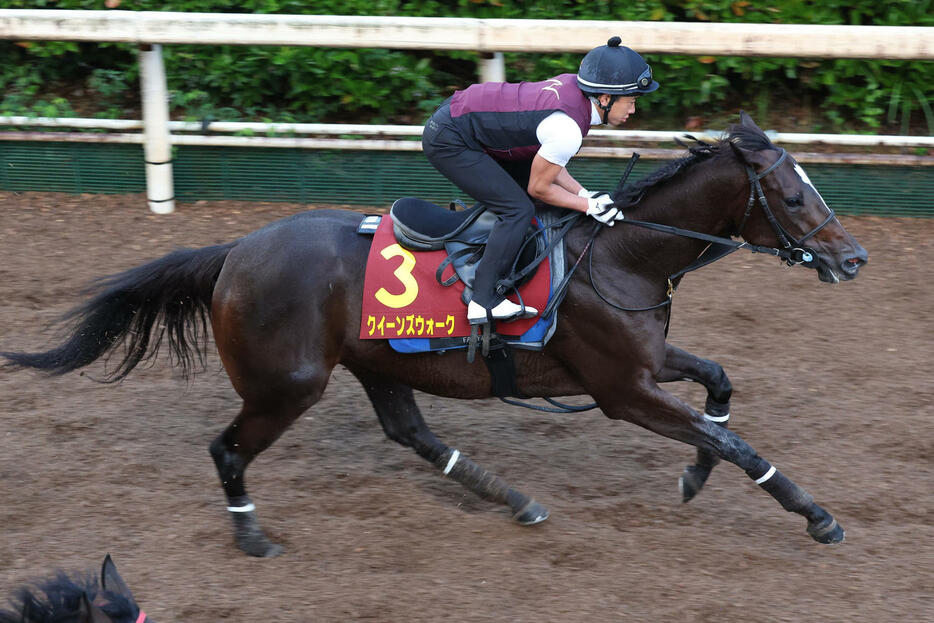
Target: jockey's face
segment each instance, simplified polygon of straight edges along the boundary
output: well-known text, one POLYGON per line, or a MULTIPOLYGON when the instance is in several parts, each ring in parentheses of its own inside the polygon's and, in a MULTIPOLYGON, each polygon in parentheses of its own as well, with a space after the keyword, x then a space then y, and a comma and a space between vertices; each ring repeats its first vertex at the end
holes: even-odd
MULTIPOLYGON (((616 99, 609 112, 608 119, 608 125, 613 126, 621 126, 635 111, 635 103, 637 98, 634 96, 624 96, 616 99)), ((612 97, 608 94, 600 94, 599 99, 602 105, 607 105, 612 97)))

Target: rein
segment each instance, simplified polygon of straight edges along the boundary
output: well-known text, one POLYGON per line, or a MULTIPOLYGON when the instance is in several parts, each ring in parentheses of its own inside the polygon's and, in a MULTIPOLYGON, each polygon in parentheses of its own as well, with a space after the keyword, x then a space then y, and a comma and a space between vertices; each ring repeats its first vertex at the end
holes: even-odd
POLYGON ((787 157, 787 150, 779 147, 780 157, 771 165, 759 174, 747 163, 746 168, 750 186, 750 193, 745 213, 735 236, 740 236, 757 200, 783 248, 758 245, 725 237, 712 235, 663 224, 629 219, 624 219, 618 222, 712 243, 709 248, 694 262, 668 277, 667 298, 658 304, 642 308, 625 308, 611 302, 599 292, 593 279, 592 266, 593 251, 591 246, 590 267, 590 279, 595 291, 604 302, 621 311, 649 311, 670 305, 674 290, 673 282, 685 274, 714 262, 739 249, 746 249, 754 253, 762 253, 782 258, 789 267, 798 264, 811 268, 816 267, 818 260, 815 250, 802 244, 815 235, 834 219, 835 212, 828 206, 829 214, 824 221, 797 240, 779 223, 769 206, 760 182, 782 164, 787 157))

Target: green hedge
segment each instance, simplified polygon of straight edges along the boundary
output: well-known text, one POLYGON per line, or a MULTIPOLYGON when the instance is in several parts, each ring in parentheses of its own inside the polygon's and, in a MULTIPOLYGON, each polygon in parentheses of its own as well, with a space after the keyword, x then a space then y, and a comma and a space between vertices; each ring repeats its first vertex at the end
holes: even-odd
MULTIPOLYGON (((319 122, 420 123, 450 92, 477 80, 477 56, 471 52, 417 52, 367 48, 343 49, 304 47, 172 45, 164 48, 174 118, 319 122)), ((639 102, 640 111, 628 126, 661 129, 680 127, 690 117, 710 128, 734 120, 737 108, 746 108, 762 125, 786 131, 867 131, 893 133, 934 134, 934 119, 929 102, 934 94, 934 63, 929 61, 837 60, 646 55, 663 89, 639 102)), ((337 0, 333 1, 249 0, 235 4, 211 0, 123 1, 119 9, 201 12, 244 12, 298 14, 396 15, 498 18, 626 20, 934 26, 933 0, 847 0, 774 0, 766 3, 747 0, 634 0, 630 2, 531 0, 337 0)), ((124 118, 139 117, 138 73, 135 46, 120 44, 1 41, 0 46, 0 114, 124 118)), ((541 80, 557 73, 576 70, 581 55, 506 54, 507 80, 541 80)), ((0 8, 101 9, 101 0, 0 0, 0 8)))

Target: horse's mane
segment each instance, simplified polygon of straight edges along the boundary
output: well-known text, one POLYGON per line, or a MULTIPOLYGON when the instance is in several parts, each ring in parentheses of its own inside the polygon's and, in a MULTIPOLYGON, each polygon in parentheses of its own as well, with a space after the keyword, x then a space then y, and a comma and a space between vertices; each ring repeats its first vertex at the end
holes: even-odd
POLYGON ((74 621, 82 603, 84 594, 98 606, 116 623, 135 621, 138 614, 138 608, 127 596, 101 589, 98 578, 92 577, 72 578, 59 571, 55 577, 18 590, 10 600, 10 609, 0 610, 0 623, 62 623, 74 621))
POLYGON ((694 141, 695 145, 688 145, 677 139, 677 143, 689 151, 689 155, 665 164, 650 174, 631 185, 626 186, 613 197, 617 205, 624 208, 633 206, 639 202, 650 189, 675 176, 698 162, 714 157, 732 154, 731 143, 746 149, 756 151, 776 148, 766 134, 758 127, 739 124, 728 126, 725 137, 712 144, 700 140, 690 135, 686 135, 687 139, 694 141))

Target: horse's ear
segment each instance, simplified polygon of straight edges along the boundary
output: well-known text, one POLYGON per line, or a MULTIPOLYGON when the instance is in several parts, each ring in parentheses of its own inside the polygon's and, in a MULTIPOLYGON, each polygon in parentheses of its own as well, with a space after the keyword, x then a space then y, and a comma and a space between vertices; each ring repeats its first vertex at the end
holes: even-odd
POLYGON ((740 113, 740 121, 741 125, 750 128, 754 129, 761 133, 764 133, 761 129, 745 111, 741 110, 740 113))
POLYGON ((85 591, 82 596, 78 614, 79 614, 78 623, 113 623, 112 619, 97 606, 90 601, 85 591))
POLYGON ((101 573, 101 589, 122 595, 135 603, 135 601, 130 590, 118 572, 115 564, 108 553, 103 562, 101 573))

